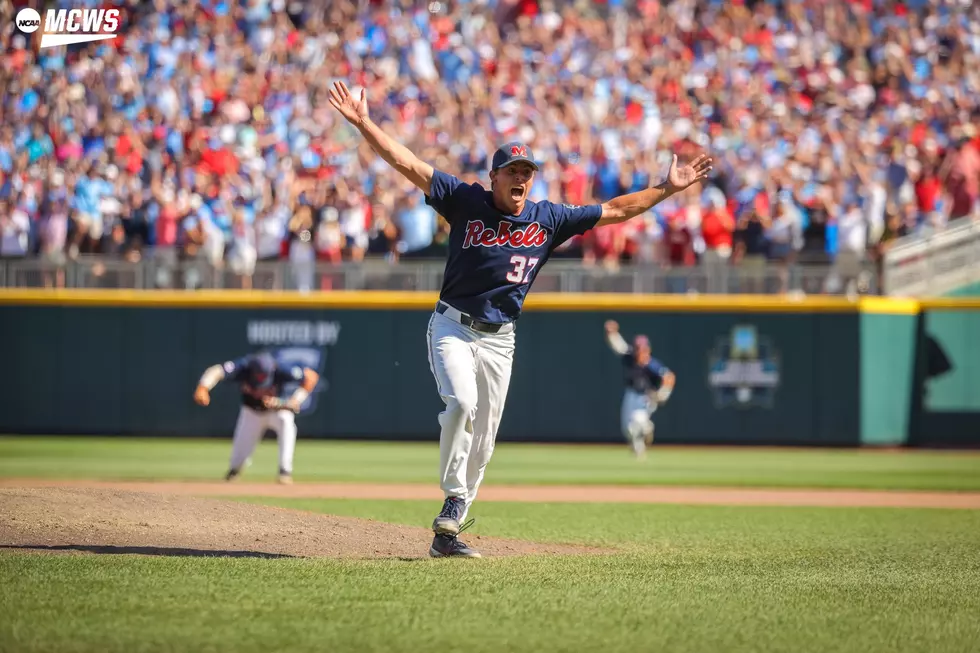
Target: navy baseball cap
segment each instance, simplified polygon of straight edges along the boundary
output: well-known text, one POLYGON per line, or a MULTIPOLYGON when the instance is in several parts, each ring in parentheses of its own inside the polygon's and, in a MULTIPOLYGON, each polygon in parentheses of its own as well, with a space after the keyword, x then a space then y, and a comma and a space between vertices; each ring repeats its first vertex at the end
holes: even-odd
POLYGON ((534 160, 531 148, 525 144, 518 142, 509 142, 497 149, 492 158, 492 170, 496 170, 516 162, 524 161, 530 164, 536 170, 540 169, 538 165, 534 160))
POLYGON ((249 364, 249 370, 255 379, 259 381, 259 387, 264 387, 271 384, 274 371, 275 372, 276 366, 274 357, 269 352, 261 352, 252 358, 249 364))

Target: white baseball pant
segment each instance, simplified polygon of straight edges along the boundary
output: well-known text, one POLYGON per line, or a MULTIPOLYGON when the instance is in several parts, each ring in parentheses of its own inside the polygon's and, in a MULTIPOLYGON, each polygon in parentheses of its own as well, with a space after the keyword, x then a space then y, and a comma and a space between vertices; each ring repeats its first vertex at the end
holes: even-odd
POLYGON ((429 363, 440 395, 446 406, 438 419, 441 427, 440 440, 440 485, 446 497, 462 497, 465 501, 461 522, 475 499, 494 449, 495 441, 509 386, 515 345, 514 326, 505 327, 506 333, 490 334, 476 331, 452 319, 460 313, 451 308, 446 316, 435 311, 430 319, 427 334, 429 363))
POLYGON ((628 388, 624 393, 621 408, 621 428, 625 438, 631 445, 637 455, 642 455, 645 451, 645 437, 652 434, 654 426, 651 418, 658 405, 644 393, 640 393, 628 388))
POLYGON ((268 411, 258 411, 243 405, 240 410, 234 432, 230 465, 231 469, 240 470, 250 460, 251 456, 265 431, 269 429, 276 433, 279 447, 279 469, 288 474, 292 473, 294 452, 297 433, 294 413, 288 410, 268 411))

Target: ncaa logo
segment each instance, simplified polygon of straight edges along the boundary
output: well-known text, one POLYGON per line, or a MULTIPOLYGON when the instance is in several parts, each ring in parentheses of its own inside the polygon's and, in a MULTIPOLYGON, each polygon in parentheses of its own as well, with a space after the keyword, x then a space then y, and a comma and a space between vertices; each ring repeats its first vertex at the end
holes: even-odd
POLYGON ((744 409, 753 406, 772 408, 776 391, 780 384, 780 356, 769 338, 759 335, 755 326, 742 324, 734 327, 729 336, 718 341, 714 350, 710 353, 708 383, 714 391, 716 406, 720 408, 733 406, 744 409))
POLYGON ((16 16, 15 23, 18 29, 25 33, 32 33, 38 30, 41 25, 41 16, 35 9, 27 7, 20 10, 16 16))
MULTIPOLYGON (((48 9, 45 13, 43 28, 38 48, 42 49, 54 47, 115 39, 121 22, 121 13, 119 9, 48 9)), ((15 18, 16 28, 27 35, 42 29, 42 15, 34 8, 26 7, 18 12, 15 18)))

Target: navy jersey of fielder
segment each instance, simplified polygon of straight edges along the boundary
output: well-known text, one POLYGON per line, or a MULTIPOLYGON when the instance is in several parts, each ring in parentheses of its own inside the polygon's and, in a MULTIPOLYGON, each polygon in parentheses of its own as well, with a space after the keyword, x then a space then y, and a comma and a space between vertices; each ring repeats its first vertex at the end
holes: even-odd
POLYGON ((621 356, 624 368, 624 381, 627 388, 641 394, 645 394, 650 391, 659 390, 665 377, 670 371, 663 363, 653 357, 643 366, 636 361, 633 351, 631 351, 621 356))
POLYGON ((236 360, 225 362, 222 366, 227 380, 239 383, 242 401, 244 405, 257 411, 269 410, 263 405, 263 397, 273 397, 284 398, 284 388, 287 384, 304 381, 304 369, 299 366, 289 366, 284 368, 273 362, 270 371, 268 363, 261 364, 257 355, 250 354, 236 360))
POLYGON ((520 216, 507 215, 494 208, 490 191, 477 184, 467 184, 446 173, 435 170, 426 202, 441 214, 450 225, 449 252, 439 299, 476 319, 492 323, 507 323, 519 318, 525 297, 538 272, 559 245, 595 226, 601 217, 601 205, 576 206, 527 201, 520 216))

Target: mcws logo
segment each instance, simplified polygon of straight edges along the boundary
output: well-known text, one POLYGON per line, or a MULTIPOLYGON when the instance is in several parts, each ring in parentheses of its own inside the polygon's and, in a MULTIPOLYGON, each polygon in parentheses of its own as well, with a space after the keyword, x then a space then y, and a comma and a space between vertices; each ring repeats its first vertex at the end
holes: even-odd
MULTIPOLYGON (((48 9, 45 14, 41 39, 39 48, 45 48, 112 39, 116 37, 120 22, 120 11, 116 9, 48 9)), ((37 10, 28 7, 20 10, 15 19, 15 24, 20 31, 27 34, 33 33, 42 27, 41 16, 37 10)))

